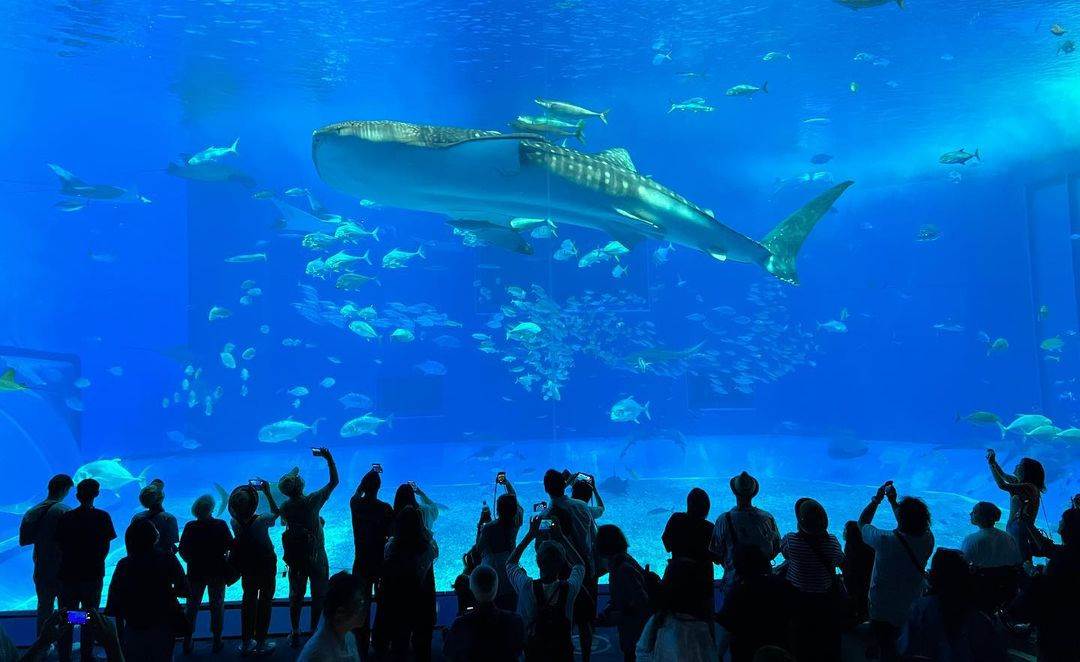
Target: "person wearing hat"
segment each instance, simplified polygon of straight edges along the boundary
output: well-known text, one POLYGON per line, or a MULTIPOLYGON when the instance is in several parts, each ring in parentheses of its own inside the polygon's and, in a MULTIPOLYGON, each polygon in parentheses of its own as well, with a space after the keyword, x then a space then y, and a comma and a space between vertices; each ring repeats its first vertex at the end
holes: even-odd
POLYGON ((834 590, 837 580, 836 570, 845 559, 838 539, 828 532, 828 516, 823 506, 814 499, 800 498, 794 506, 798 530, 786 535, 781 542, 781 551, 787 563, 786 579, 797 592, 797 608, 793 613, 792 644, 796 659, 841 659, 841 629, 842 607, 834 590))
POLYGON ((139 502, 146 510, 136 513, 131 520, 131 524, 143 519, 149 520, 158 531, 157 549, 176 555, 179 540, 179 530, 176 517, 164 510, 163 503, 165 497, 163 480, 156 478, 142 488, 139 494, 139 502))
POLYGON ((752 505, 752 501, 759 491, 758 481, 745 471, 731 479, 729 484, 736 501, 735 507, 719 516, 714 525, 713 535, 709 548, 715 557, 715 561, 725 570, 720 584, 723 590, 729 589, 734 579, 734 561, 736 548, 743 545, 752 545, 758 547, 770 562, 780 553, 780 537, 774 517, 769 513, 752 505))
POLYGON ((329 563, 325 547, 321 509, 339 483, 339 475, 332 455, 326 447, 312 450, 314 456, 325 459, 329 473, 329 481, 325 486, 309 494, 304 493, 304 482, 297 468, 284 475, 279 482, 279 489, 286 499, 279 507, 282 520, 286 528, 282 536, 284 559, 288 565, 290 618, 292 631, 289 636, 290 646, 300 648, 300 618, 304 599, 309 583, 311 595, 310 618, 311 632, 315 631, 318 625, 329 576, 329 563))
POLYGON ((268 530, 276 524, 279 514, 269 483, 257 478, 234 489, 227 500, 235 542, 230 550, 229 563, 239 573, 242 591, 241 610, 241 636, 240 653, 243 658, 252 655, 263 656, 273 654, 274 643, 267 640, 275 587, 277 560, 275 549, 268 530), (267 501, 268 513, 258 514, 260 490, 267 501))

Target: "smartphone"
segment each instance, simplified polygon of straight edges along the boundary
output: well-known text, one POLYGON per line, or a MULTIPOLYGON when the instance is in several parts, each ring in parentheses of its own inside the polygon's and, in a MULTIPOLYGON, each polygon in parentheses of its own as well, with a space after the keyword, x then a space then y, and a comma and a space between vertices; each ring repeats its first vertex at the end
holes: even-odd
POLYGON ((417 488, 417 483, 414 481, 408 481, 408 485, 415 491, 419 488, 417 488))
POLYGON ((540 525, 539 530, 542 532, 550 531, 553 527, 553 521, 549 519, 542 519, 540 525))
POLYGON ((495 479, 495 483, 500 484, 504 483, 506 479, 506 471, 499 471, 495 479))
POLYGON ((591 485, 593 482, 592 477, 580 472, 577 475, 577 479, 587 483, 591 485))
POLYGON ((321 449, 319 448, 312 447, 311 450, 313 456, 318 456, 320 453, 321 449))
POLYGON ((88 612, 82 611, 67 611, 66 615, 67 617, 67 623, 74 625, 84 625, 88 623, 88 612))
POLYGON ((371 467, 371 470, 376 473, 381 474, 383 471, 382 465, 379 463, 373 463, 371 467))
POLYGON ((541 512, 546 509, 547 509, 548 505, 546 501, 540 501, 542 502, 537 502, 533 504, 533 513, 541 512))
POLYGON ((248 481, 250 486, 258 490, 263 489, 265 485, 265 481, 258 479, 252 479, 248 481))

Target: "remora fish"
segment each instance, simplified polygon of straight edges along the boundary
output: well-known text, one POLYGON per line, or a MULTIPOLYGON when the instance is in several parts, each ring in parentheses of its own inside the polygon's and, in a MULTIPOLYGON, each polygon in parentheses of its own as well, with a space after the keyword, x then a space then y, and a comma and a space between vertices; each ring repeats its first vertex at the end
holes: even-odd
POLYGON ((511 218, 543 218, 604 231, 629 249, 647 238, 668 241, 701 251, 719 260, 756 264, 783 281, 798 284, 795 257, 808 234, 852 182, 847 181, 830 188, 780 223, 759 243, 718 221, 712 214, 650 178, 636 173, 628 159, 610 156, 607 152, 591 155, 549 143, 537 135, 422 125, 393 121, 350 121, 326 126, 314 132, 312 146, 313 161, 323 181, 346 193, 380 200, 382 204, 443 214, 453 219, 483 221, 508 228, 511 218))

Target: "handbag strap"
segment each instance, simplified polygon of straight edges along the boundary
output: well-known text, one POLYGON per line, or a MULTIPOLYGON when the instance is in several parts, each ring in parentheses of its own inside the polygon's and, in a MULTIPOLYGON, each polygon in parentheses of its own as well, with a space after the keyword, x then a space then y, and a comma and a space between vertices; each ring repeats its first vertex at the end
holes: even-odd
POLYGON ((920 564, 913 550, 908 542, 903 535, 901 535, 899 531, 893 530, 894 535, 900 542, 912 564, 920 574, 921 576, 926 577, 925 564, 920 564))
POLYGON ((731 516, 730 511, 725 513, 725 521, 731 537, 733 547, 738 547, 738 535, 731 516))
POLYGON ((831 574, 835 574, 836 564, 829 561, 825 556, 823 552, 809 536, 803 538, 804 541, 813 554, 818 560, 827 570, 831 574))

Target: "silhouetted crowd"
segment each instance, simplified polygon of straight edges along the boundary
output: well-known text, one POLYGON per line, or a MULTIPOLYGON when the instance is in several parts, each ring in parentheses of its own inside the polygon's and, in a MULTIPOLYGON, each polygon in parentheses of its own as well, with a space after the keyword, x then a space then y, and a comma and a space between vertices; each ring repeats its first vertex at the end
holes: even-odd
MULTIPOLYGON (((753 505, 760 483, 745 471, 729 480, 735 506, 710 521, 710 497, 699 487, 688 492, 686 511, 671 514, 661 537, 670 558, 660 574, 634 560, 629 542, 617 524, 597 524, 606 511, 591 475, 551 469, 542 478, 546 500, 533 504, 529 518, 507 474, 499 472, 494 513, 483 505, 473 546, 463 557, 463 570, 453 583, 459 613, 442 637, 443 655, 452 661, 569 661, 575 657, 574 633, 581 660, 590 661, 594 627, 613 627, 624 661, 690 662, 703 661, 841 661, 844 634, 853 631, 866 659, 995 662, 1007 660, 1008 641, 1033 642, 1040 661, 1080 661, 1080 497, 1059 517, 1058 542, 1035 525, 1046 487, 1042 464, 1025 457, 1009 475, 989 450, 986 455, 993 480, 1010 498, 1005 530, 996 527, 1003 512, 989 501, 973 504, 970 533, 960 549, 935 549, 930 510, 919 497, 899 495, 891 480, 877 488, 858 518, 843 526, 843 542, 829 532, 829 513, 811 497, 795 501, 796 530, 781 536, 773 515, 753 505), (535 554, 535 578, 520 565, 525 553, 535 554), (607 574, 607 603, 598 592, 598 580, 607 574), (884 503, 892 516, 877 517, 884 503)), ((181 533, 175 516, 164 510, 165 483, 154 479, 138 494, 142 507, 125 529, 126 556, 117 563, 101 609, 107 553, 116 534, 110 514, 93 506, 101 488, 92 477, 77 483, 60 474, 49 481, 47 498, 24 514, 19 542, 33 546, 39 639, 20 659, 42 659, 54 647, 61 662, 71 660, 73 623, 80 624, 80 660, 91 661, 97 644, 111 661, 171 660, 177 639, 188 654, 203 598, 208 599, 213 651, 221 652, 225 589, 239 581, 242 589, 240 656, 262 656, 274 650, 268 632, 279 562, 270 531, 282 520, 281 547, 288 577, 291 632, 287 640, 303 661, 430 659, 437 619, 434 565, 440 551, 432 528, 440 509, 414 482, 398 486, 392 504, 379 499, 382 466, 373 465, 350 499, 355 555, 352 570, 330 574, 321 511, 340 481, 333 457, 327 449, 314 450, 328 465, 329 483, 310 493, 296 468, 278 480, 279 505, 269 482, 256 478, 228 495, 229 522, 216 518, 214 497, 197 497, 181 533), (301 630, 302 606, 310 591, 310 630, 301 630), (64 503, 74 487, 77 506, 64 503)))

